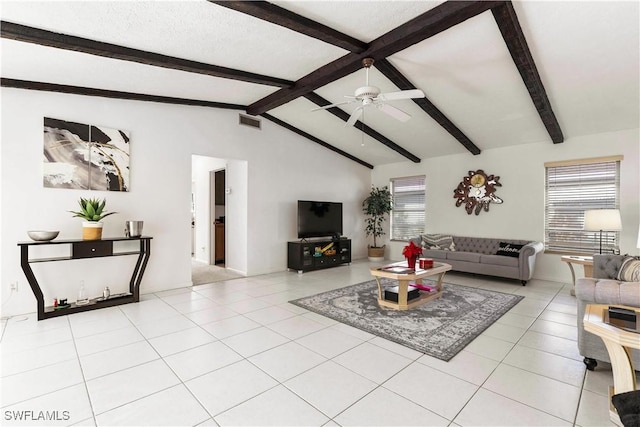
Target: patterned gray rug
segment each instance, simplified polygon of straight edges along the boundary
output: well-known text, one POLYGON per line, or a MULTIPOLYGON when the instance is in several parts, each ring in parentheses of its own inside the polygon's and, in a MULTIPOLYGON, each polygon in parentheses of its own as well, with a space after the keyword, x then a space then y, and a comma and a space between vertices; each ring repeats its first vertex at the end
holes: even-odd
MULTIPOLYGON (((442 297, 412 309, 404 311, 380 308, 377 303, 377 286, 374 280, 291 301, 291 303, 311 311, 403 345, 447 362, 481 333, 521 300, 521 296, 445 283, 442 297)), ((398 282, 382 279, 384 285, 393 286, 398 282)))

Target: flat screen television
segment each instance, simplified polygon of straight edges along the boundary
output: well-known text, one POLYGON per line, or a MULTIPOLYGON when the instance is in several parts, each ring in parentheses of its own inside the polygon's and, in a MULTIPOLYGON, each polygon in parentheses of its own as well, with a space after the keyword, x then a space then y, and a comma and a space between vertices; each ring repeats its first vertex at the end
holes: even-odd
POLYGON ((341 235, 343 230, 342 203, 336 202, 308 201, 298 200, 298 238, 303 238, 333 236, 337 236, 341 235))

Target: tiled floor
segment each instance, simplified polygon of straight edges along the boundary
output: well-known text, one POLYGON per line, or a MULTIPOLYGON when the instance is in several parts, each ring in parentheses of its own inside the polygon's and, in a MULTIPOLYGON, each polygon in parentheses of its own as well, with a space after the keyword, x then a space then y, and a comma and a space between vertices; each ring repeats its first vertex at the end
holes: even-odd
POLYGON ((607 390, 612 381, 610 366, 601 363, 595 372, 586 371, 576 345, 576 302, 564 284, 533 280, 524 288, 516 281, 449 273, 445 281, 522 295, 526 297, 448 363, 293 306, 286 301, 370 279, 368 261, 359 261, 347 266, 302 274, 284 272, 145 295, 140 303, 86 312, 37 322, 34 315, 16 316, 2 323, 1 357, 2 393, 2 425, 281 425, 303 426, 404 425, 435 426, 500 425, 553 426, 558 425, 609 426, 607 390), (37 422, 16 421, 19 416, 55 418, 37 422))

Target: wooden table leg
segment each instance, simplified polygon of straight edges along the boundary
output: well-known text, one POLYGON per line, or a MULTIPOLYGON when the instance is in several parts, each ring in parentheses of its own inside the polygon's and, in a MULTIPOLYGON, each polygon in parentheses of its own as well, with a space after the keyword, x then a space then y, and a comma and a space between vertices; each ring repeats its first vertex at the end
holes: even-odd
MULTIPOLYGON (((606 347, 610 357, 614 381, 614 387, 609 389, 610 399, 612 395, 636 390, 637 386, 635 372, 631 355, 629 349, 611 341, 601 336, 606 347)), ((615 408, 610 400, 610 416, 611 421, 618 425, 622 424, 615 408)))
POLYGON ((408 305, 408 285, 409 281, 407 280, 398 280, 399 285, 398 292, 398 305, 400 309, 407 309, 408 305))

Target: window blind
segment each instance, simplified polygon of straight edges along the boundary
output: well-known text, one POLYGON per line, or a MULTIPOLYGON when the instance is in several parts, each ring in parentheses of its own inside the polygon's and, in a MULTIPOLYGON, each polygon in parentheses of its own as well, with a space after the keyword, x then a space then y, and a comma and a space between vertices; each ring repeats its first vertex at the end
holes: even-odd
POLYGON ((400 240, 407 240, 424 232, 425 220, 425 176, 417 176, 415 177, 395 178, 391 180, 390 191, 391 189, 393 208, 391 214, 391 239, 400 240))
MULTIPOLYGON (((584 211, 594 209, 619 209, 619 177, 620 161, 604 161, 602 162, 589 162, 582 164, 575 162, 565 165, 546 167, 545 207, 545 248, 552 251, 586 253, 595 253, 599 251, 600 231, 583 231, 584 221, 584 211)), ((619 252, 619 232, 602 231, 602 244, 603 252, 619 252)))

